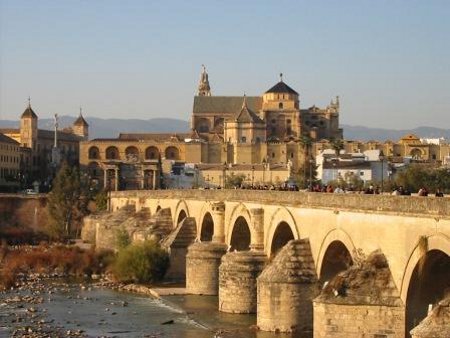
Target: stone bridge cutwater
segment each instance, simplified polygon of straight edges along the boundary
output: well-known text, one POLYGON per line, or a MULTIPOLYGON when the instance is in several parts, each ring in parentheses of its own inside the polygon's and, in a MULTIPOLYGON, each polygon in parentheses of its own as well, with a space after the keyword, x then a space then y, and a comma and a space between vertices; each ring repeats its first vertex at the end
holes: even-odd
POLYGON ((219 296, 219 310, 234 313, 257 313, 257 325, 264 331, 298 331, 302 336, 327 337, 408 337, 415 326, 412 337, 426 337, 422 332, 433 330, 427 321, 425 330, 420 327, 433 313, 429 308, 429 303, 441 309, 433 323, 444 336, 450 337, 449 307, 450 281, 450 199, 425 197, 242 190, 161 190, 153 191, 110 192, 109 209, 114 212, 130 205, 138 212, 144 210, 172 226, 171 233, 163 240, 171 255, 171 267, 169 273, 172 277, 186 278, 187 293, 219 296))

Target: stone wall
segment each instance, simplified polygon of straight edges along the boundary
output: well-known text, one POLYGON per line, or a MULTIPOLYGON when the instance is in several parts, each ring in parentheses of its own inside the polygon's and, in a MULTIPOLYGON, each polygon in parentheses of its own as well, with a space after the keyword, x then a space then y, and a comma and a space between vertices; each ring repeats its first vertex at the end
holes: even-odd
POLYGON ((339 194, 300 192, 278 191, 270 191, 222 189, 220 190, 173 190, 137 191, 128 192, 124 191, 115 191, 111 192, 111 205, 113 208, 117 204, 121 206, 133 199, 145 198, 154 199, 181 199, 206 201, 210 200, 221 201, 238 201, 255 202, 261 204, 272 204, 305 208, 310 207, 319 207, 325 209, 333 209, 357 211, 392 212, 396 214, 450 216, 450 199, 429 197, 425 198, 416 196, 367 195, 363 194, 339 194))
POLYGON ((348 305, 324 303, 314 302, 314 338, 330 337, 339 338, 358 338, 363 337, 386 338, 405 338, 405 312, 404 307, 394 307, 374 305, 366 305, 362 304, 348 305))
POLYGON ((48 220, 48 216, 46 208, 47 202, 47 196, 43 194, 37 195, 2 194, 0 194, 0 226, 4 225, 21 226, 28 227, 37 230, 41 230, 47 226, 48 220))
POLYGON ((186 257, 186 291, 191 294, 212 295, 218 295, 219 277, 219 269, 221 258, 226 252, 227 245, 209 242, 197 242, 188 247, 188 253, 186 257))

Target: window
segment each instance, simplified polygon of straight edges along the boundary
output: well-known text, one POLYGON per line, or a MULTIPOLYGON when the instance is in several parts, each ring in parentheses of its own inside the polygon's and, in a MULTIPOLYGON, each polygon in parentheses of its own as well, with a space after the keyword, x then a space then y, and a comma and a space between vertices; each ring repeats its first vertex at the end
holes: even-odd
POLYGON ((244 135, 242 138, 241 136, 241 141, 242 143, 246 143, 246 138, 244 135))
POLYGON ((434 153, 432 156, 433 161, 434 160, 436 160, 436 155, 434 153))
POLYGON ((274 152, 271 154, 273 159, 274 157, 275 159, 275 153, 274 152))
POLYGON ((364 171, 360 171, 360 176, 364 176, 364 171))
POLYGON ((286 122, 287 124, 291 124, 291 119, 287 119, 286 122))
POLYGON ((261 142, 260 137, 256 137, 256 143, 260 143, 261 142))
POLYGON ((294 153, 292 151, 290 154, 291 159, 292 158, 294 158, 294 153))
POLYGON ((283 103, 280 102, 279 105, 279 109, 283 109, 283 103))

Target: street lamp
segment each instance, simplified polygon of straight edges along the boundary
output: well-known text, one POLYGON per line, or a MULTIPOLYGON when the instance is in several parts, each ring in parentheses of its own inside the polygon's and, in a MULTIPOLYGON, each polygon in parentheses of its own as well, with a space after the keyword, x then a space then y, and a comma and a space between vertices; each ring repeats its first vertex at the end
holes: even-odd
POLYGON ((379 154, 379 159, 381 162, 381 193, 383 193, 384 189, 384 185, 383 183, 384 179, 383 174, 384 176, 383 170, 384 172, 384 162, 385 156, 382 150, 381 150, 379 154))

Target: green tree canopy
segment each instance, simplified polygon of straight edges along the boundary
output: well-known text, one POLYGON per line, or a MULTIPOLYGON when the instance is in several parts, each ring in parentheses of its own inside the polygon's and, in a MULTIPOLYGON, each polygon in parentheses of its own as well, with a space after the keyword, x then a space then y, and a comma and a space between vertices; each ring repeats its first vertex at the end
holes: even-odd
POLYGON ((48 209, 51 220, 49 227, 49 235, 56 239, 68 238, 74 235, 73 226, 80 223, 83 217, 88 214, 89 188, 86 180, 81 177, 80 172, 78 168, 69 166, 64 162, 53 182, 51 191, 48 196, 48 209))

